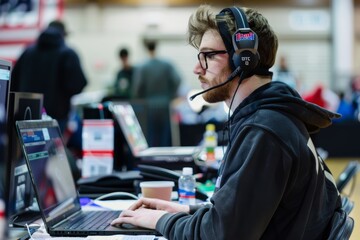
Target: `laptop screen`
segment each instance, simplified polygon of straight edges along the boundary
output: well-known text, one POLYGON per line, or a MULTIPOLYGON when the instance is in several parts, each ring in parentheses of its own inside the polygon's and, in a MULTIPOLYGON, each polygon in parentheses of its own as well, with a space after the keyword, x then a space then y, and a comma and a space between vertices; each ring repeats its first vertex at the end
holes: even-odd
POLYGON ((117 121, 132 152, 135 157, 138 153, 148 148, 148 144, 144 135, 141 128, 132 106, 128 103, 114 103, 111 107, 111 111, 112 111, 117 121))
POLYGON ((80 205, 70 167, 68 161, 60 131, 56 121, 51 121, 36 120, 32 121, 18 121, 17 125, 24 149, 24 151, 31 175, 34 186, 36 191, 38 203, 43 215, 47 222, 66 216, 78 209, 80 209, 80 205))
POLYGON ((10 82, 11 68, 11 63, 0 59, 0 119, 7 119, 7 109, 9 94, 10 82))
POLYGON ((1 221, 0 228, 0 239, 5 239, 5 227, 4 220, 6 216, 8 207, 6 205, 6 195, 8 191, 5 177, 6 173, 6 167, 7 161, 6 163, 8 145, 7 142, 6 125, 7 113, 8 97, 10 82, 10 74, 11 66, 10 62, 0 59, 0 223, 1 221))
POLYGON ((9 222, 22 225, 24 221, 35 220, 40 217, 40 212, 35 210, 37 206, 36 200, 34 202, 35 195, 28 170, 19 140, 15 125, 15 122, 21 120, 28 120, 41 119, 41 112, 43 104, 43 94, 24 92, 10 92, 9 96, 8 119, 7 127, 8 127, 9 150, 7 166, 7 177, 9 192, 7 196, 8 198, 8 208, 7 210, 9 222))

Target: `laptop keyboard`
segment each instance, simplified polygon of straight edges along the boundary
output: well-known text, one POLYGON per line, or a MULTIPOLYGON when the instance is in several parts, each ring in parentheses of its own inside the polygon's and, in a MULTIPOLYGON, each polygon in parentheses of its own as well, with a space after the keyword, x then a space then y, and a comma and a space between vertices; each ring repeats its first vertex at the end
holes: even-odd
POLYGON ((113 220, 119 216, 120 212, 121 211, 84 211, 82 213, 66 222, 62 227, 61 225, 62 228, 71 230, 76 229, 80 229, 78 230, 84 229, 88 230, 89 229, 102 230, 107 228, 113 220))

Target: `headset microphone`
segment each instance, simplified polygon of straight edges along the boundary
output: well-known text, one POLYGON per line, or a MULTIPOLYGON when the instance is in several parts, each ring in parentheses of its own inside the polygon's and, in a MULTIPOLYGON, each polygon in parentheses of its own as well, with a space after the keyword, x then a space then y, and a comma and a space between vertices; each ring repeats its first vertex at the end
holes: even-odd
POLYGON ((240 67, 237 67, 230 75, 227 79, 227 80, 222 83, 211 87, 207 89, 197 93, 189 97, 189 98, 191 101, 196 97, 199 95, 200 95, 214 89, 222 86, 225 85, 231 81, 240 73, 241 69, 240 67))

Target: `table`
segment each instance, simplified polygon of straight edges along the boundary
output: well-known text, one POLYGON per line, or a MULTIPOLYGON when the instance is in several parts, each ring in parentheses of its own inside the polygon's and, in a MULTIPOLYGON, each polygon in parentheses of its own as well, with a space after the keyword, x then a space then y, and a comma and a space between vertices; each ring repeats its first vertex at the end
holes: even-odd
MULTIPOLYGON (((154 235, 121 235, 99 236, 75 237, 51 237, 46 231, 46 229, 41 219, 40 219, 30 225, 38 224, 40 226, 37 231, 33 233, 32 238, 35 240, 40 240, 57 239, 62 240, 62 239, 66 240, 70 239, 75 240, 81 240, 85 239, 90 240, 134 240, 167 240, 163 237, 158 237, 154 235)), ((102 200, 97 200, 83 207, 84 211, 91 210, 95 210, 108 209, 115 210, 122 209, 126 209, 137 200, 108 200, 100 201, 102 200)), ((12 231, 12 236, 10 236, 10 240, 21 239, 28 239, 28 234, 26 234, 26 230, 22 229, 16 229, 12 231)))

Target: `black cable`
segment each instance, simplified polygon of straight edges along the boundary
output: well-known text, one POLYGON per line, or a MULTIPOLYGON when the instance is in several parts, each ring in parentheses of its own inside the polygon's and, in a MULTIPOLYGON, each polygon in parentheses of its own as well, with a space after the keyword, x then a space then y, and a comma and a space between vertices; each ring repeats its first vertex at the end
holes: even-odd
POLYGON ((233 95, 229 106, 228 117, 228 122, 227 120, 228 128, 228 133, 229 149, 231 146, 231 137, 230 139, 231 133, 231 128, 230 130, 231 124, 231 120, 230 113, 233 102, 236 94, 238 90, 240 85, 244 79, 243 76, 244 78, 244 71, 241 71, 240 78, 240 79, 237 86, 235 91, 233 95))
POLYGON ((354 191, 355 187, 356 183, 355 185, 356 181, 356 176, 355 174, 352 178, 352 182, 350 190, 350 192, 346 195, 350 198, 354 191))

